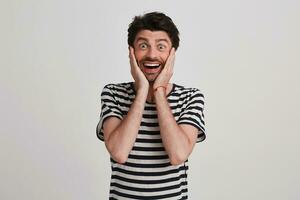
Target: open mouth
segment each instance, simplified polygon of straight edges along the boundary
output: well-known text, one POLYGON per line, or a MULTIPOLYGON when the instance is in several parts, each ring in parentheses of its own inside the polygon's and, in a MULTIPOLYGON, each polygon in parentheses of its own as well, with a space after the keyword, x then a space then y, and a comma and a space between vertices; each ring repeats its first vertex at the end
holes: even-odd
POLYGON ((146 68, 151 69, 155 69, 160 67, 160 64, 154 63, 156 64, 149 63, 145 63, 142 65, 146 68))

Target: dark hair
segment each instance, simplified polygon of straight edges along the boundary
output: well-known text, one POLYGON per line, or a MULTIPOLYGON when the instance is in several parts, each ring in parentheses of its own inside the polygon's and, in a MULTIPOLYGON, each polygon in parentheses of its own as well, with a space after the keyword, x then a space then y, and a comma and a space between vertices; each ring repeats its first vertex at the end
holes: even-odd
POLYGON ((133 46, 133 45, 135 38, 139 31, 143 30, 158 31, 165 31, 171 39, 172 45, 176 50, 178 48, 180 39, 179 38, 179 32, 176 26, 173 22, 171 18, 167 16, 163 13, 157 12, 152 12, 139 16, 135 16, 129 26, 128 31, 128 44, 129 46, 133 46))

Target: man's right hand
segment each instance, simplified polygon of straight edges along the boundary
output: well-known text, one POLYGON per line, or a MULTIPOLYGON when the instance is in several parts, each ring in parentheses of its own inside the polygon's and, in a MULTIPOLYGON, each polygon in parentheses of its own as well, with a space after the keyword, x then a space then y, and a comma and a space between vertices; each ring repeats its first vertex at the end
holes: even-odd
POLYGON ((148 92, 149 87, 149 83, 147 79, 139 67, 136 60, 134 53, 134 49, 130 46, 129 47, 129 56, 130 60, 131 72, 132 76, 135 81, 136 85, 136 88, 137 92, 145 92, 146 95, 148 92))

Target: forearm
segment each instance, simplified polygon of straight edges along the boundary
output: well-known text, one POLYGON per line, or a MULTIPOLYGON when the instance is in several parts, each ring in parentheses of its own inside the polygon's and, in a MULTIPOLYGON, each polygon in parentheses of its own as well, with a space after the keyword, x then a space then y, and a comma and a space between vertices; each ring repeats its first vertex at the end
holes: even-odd
POLYGON ((189 139, 180 126, 176 122, 169 105, 165 92, 164 88, 159 88, 155 93, 156 109, 157 107, 159 125, 160 127, 160 132, 162 139, 163 144, 172 164, 176 165, 181 163, 187 160, 193 146, 193 142, 189 140, 189 139))
POLYGON ((116 161, 121 163, 125 163, 136 139, 140 125, 147 96, 145 93, 137 93, 137 94, 127 114, 121 122, 110 134, 108 138, 106 138, 106 146, 112 157, 116 161))

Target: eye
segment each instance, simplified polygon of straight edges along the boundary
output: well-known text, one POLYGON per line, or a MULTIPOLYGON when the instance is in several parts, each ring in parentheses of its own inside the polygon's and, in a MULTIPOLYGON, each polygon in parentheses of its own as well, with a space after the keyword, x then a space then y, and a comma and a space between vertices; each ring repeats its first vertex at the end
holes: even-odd
POLYGON ((139 43, 139 48, 141 49, 145 49, 149 46, 145 43, 141 43, 140 45, 139 43))
POLYGON ((166 49, 166 46, 162 44, 159 44, 158 47, 159 50, 162 51, 166 49))

